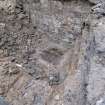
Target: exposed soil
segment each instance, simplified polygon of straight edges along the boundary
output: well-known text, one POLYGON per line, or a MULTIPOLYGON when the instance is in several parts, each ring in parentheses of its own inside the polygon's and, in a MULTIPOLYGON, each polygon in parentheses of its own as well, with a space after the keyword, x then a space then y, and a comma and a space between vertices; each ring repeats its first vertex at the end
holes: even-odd
POLYGON ((95 53, 94 46, 94 35, 91 35, 94 25, 94 20, 100 19, 104 16, 104 12, 97 12, 97 7, 94 7, 94 2, 90 0, 91 2, 83 0, 0 0, 0 97, 3 97, 8 104, 13 105, 95 105, 97 98, 94 102, 90 100, 91 94, 88 98, 88 91, 92 90, 88 87, 90 86, 89 78, 91 71, 91 61, 92 57, 95 53), (97 15, 95 18, 95 14, 97 15))

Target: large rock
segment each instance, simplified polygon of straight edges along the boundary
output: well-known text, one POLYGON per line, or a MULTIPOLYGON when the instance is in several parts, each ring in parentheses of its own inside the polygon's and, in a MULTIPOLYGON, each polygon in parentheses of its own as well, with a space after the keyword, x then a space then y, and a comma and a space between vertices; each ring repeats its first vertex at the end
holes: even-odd
MULTIPOLYGON (((94 37, 93 44, 94 42, 93 47, 94 45, 93 55, 90 59, 89 75, 88 80, 89 78, 88 83, 87 89, 88 93, 88 100, 91 105, 94 105, 94 103, 99 103, 97 102, 102 96, 103 94, 104 96, 105 87, 104 89, 105 81, 105 74, 104 76, 105 72, 105 58, 104 60, 105 52, 105 46, 104 48, 105 42, 104 36, 105 30, 105 25, 104 18, 100 18, 102 19, 95 20, 95 21, 94 25, 90 28, 90 35, 94 37)), ((98 105, 102 105, 100 104, 95 104, 98 105)))

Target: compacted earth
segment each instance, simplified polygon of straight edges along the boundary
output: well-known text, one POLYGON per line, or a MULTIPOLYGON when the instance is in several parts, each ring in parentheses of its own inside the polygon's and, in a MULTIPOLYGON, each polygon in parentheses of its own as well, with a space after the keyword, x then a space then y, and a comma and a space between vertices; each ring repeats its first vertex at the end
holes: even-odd
POLYGON ((105 0, 0 0, 0 105, 105 105, 105 0))

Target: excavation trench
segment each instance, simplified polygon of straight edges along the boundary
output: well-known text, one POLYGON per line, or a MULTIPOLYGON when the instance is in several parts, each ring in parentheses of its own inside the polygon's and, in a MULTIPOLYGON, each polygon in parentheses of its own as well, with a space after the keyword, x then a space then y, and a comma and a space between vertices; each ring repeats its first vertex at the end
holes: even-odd
POLYGON ((0 71, 0 96, 4 97, 10 105, 86 105, 87 101, 87 96, 86 98, 87 93, 88 77, 90 58, 88 53, 91 53, 86 51, 88 45, 90 47, 89 31, 86 26, 84 26, 85 21, 89 14, 92 5, 87 1, 75 0, 71 1, 67 0, 66 1, 54 0, 39 0, 41 1, 35 0, 17 0, 13 2, 10 0, 11 2, 7 0, 10 4, 10 7, 3 2, 5 6, 0 8, 3 8, 0 12, 0 71), (79 65, 83 64, 86 68, 79 65), (84 61, 85 57, 87 60, 84 61), (85 56, 84 58, 83 53, 85 56), (8 10, 9 7, 9 12, 8 10))

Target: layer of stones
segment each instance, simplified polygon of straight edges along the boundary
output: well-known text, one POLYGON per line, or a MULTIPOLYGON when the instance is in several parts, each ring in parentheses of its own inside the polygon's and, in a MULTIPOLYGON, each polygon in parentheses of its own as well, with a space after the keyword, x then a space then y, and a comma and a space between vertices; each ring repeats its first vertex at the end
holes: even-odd
POLYGON ((0 0, 0 104, 4 105, 8 104, 13 105, 105 105, 105 17, 105 5, 104 0, 88 0, 90 1, 82 0, 0 0))

